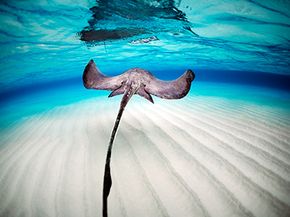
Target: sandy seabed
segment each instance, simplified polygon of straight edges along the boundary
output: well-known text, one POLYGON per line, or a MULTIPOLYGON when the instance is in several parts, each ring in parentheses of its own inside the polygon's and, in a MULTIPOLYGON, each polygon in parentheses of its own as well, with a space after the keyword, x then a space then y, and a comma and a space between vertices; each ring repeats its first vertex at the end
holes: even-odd
MULTIPOLYGON (((220 98, 191 96, 180 100, 160 100, 155 98, 155 105, 135 96, 128 105, 122 119, 114 144, 111 165, 113 184, 109 198, 109 216, 152 217, 164 216, 179 217, 200 217, 204 216, 221 217, 247 216, 272 217, 290 216, 290 127, 289 112, 278 108, 220 98)), ((101 216, 102 202, 102 187, 105 158, 110 135, 118 109, 120 98, 111 100, 100 98, 57 108, 43 114, 32 116, 1 134, 0 159, 0 217, 94 217, 101 216)))

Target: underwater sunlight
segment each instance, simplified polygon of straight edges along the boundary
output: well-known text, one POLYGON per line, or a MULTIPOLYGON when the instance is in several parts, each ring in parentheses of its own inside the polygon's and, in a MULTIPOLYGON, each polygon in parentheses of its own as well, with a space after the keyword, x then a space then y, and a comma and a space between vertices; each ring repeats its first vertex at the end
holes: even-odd
POLYGON ((1 0, 0 6, 0 217, 152 217, 233 217, 290 217, 290 2, 286 0, 210 0, 206 1, 186 0, 24 0, 1 0))

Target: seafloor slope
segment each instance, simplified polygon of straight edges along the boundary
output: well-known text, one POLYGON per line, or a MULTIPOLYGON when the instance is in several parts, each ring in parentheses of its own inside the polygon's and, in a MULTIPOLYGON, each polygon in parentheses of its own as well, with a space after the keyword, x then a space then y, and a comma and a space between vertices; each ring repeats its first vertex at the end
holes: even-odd
MULTIPOLYGON (((224 217, 242 216, 275 217, 290 216, 290 126, 289 109, 282 106, 265 104, 259 102, 192 94, 181 100, 175 101, 155 99, 155 105, 135 96, 125 111, 116 139, 112 157, 112 169, 113 185, 109 200, 109 216, 152 217, 162 216, 183 217, 201 216, 224 217)), ((102 96, 95 100, 89 100, 57 108, 41 114, 32 116, 21 123, 1 133, 0 164, 0 217, 32 217, 89 217, 101 216, 101 199, 103 171, 107 145, 117 110, 119 99, 108 100, 102 96)))

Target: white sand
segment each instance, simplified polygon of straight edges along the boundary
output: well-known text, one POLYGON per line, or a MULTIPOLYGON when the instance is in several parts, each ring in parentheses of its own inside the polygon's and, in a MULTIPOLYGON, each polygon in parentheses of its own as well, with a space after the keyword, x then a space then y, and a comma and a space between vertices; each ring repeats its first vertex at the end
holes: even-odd
MULTIPOLYGON (((178 217, 206 216, 221 217, 245 216, 276 217, 290 216, 290 129, 289 112, 278 109, 230 100, 207 97, 187 97, 182 100, 173 101, 156 99, 154 105, 135 96, 127 107, 121 122, 113 148, 112 167, 113 186, 109 198, 109 216, 152 217, 165 216, 178 217)), ((103 172, 107 146, 119 105, 120 98, 110 99, 104 98, 105 101, 93 100, 55 109, 44 114, 32 117, 0 136, 0 217, 94 217, 101 216, 103 172)))

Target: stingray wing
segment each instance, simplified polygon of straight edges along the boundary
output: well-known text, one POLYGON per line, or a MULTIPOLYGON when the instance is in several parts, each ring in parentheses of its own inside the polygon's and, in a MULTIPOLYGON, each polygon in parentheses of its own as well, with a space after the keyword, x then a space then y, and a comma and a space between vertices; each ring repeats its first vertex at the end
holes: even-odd
POLYGON ((194 79, 195 78, 195 74, 191 70, 187 70, 184 74, 177 79, 172 81, 164 81, 157 79, 156 78, 152 76, 148 83, 146 84, 145 89, 148 93, 156 96, 161 98, 170 99, 179 99, 185 96, 186 96, 190 89, 191 83, 194 79))
MULTIPOLYGON (((120 89, 126 78, 124 74, 117 76, 112 77, 108 77, 102 74, 97 68, 93 60, 90 60, 88 64, 86 66, 83 75, 83 83, 85 87, 89 89, 106 90, 115 90, 120 89)), ((118 94, 123 94, 119 91, 120 93, 118 94)))

